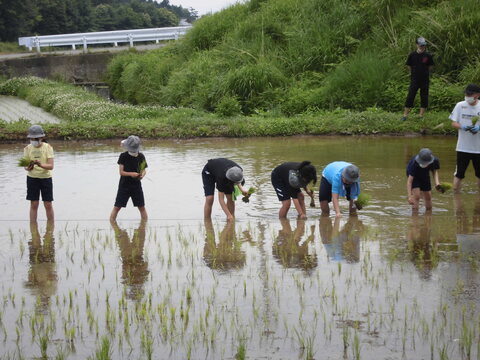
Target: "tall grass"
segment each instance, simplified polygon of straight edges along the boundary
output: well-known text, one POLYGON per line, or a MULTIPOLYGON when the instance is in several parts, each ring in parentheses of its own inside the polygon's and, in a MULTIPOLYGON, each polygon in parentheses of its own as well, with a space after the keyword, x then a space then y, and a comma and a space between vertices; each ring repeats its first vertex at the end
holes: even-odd
POLYGON ((420 0, 397 1, 389 0, 374 1, 336 0, 256 0, 241 4, 237 4, 221 12, 201 18, 183 39, 165 48, 150 53, 121 55, 111 61, 108 72, 108 81, 116 98, 136 104, 156 103, 171 106, 186 106, 214 112, 224 97, 236 97, 245 115, 260 110, 281 109, 287 115, 334 107, 363 110, 375 106, 398 111, 402 109, 408 85, 408 73, 404 65, 407 54, 415 48, 414 41, 417 36, 425 36, 429 42, 429 49, 435 56, 434 84, 442 84, 431 89, 432 107, 449 111, 458 99, 451 96, 471 80, 480 79, 475 65, 480 57, 480 49, 475 46, 476 32, 480 18, 475 0, 430 1, 420 0), (308 77, 319 81, 308 82, 308 77))

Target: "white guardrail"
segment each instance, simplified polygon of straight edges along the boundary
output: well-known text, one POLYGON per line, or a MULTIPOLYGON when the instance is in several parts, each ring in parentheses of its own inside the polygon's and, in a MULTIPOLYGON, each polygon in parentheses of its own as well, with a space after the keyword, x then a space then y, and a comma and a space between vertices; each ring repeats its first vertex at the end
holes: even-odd
POLYGON ((20 37, 18 40, 19 45, 27 47, 31 52, 34 47, 39 53, 42 46, 43 47, 71 46, 74 51, 77 45, 82 45, 85 52, 88 45, 95 44, 112 44, 117 47, 119 43, 128 43, 133 47, 134 42, 147 41, 154 41, 158 43, 161 40, 176 40, 187 32, 192 26, 180 26, 178 27, 152 28, 148 29, 123 30, 85 33, 66 34, 42 36, 20 37))

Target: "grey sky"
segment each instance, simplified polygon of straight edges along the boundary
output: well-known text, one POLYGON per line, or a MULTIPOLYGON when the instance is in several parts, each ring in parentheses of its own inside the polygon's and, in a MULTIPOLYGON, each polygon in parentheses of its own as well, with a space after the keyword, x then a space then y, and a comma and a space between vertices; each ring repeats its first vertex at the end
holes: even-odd
POLYGON ((181 6, 185 8, 189 8, 191 7, 198 11, 198 14, 201 15, 212 12, 216 12, 224 8, 234 4, 238 2, 245 2, 242 0, 169 0, 169 3, 173 5, 181 6))

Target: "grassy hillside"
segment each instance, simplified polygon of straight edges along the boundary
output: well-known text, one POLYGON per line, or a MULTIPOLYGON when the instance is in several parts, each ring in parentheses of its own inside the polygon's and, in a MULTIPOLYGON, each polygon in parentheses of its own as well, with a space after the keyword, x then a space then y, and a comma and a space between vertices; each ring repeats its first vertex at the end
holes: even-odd
POLYGON ((402 110, 407 90, 409 74, 404 64, 408 53, 414 49, 415 37, 424 36, 429 43, 428 51, 433 54, 436 63, 431 83, 431 110, 451 110, 454 104, 462 98, 462 90, 467 82, 480 82, 480 48, 477 44, 477 31, 480 18, 477 0, 276 0, 252 0, 198 20, 185 38, 165 48, 147 53, 121 55, 113 59, 108 71, 108 80, 116 97, 134 104, 154 104, 189 107, 216 112, 222 115, 249 114, 273 110, 288 116, 300 113, 339 108, 363 110, 373 107, 398 112, 402 110))

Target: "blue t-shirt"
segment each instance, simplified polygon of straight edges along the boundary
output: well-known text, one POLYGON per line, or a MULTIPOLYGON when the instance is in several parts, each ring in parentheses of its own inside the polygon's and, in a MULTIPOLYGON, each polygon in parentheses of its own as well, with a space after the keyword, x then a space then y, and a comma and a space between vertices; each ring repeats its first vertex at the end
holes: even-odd
POLYGON ((408 163, 406 171, 407 177, 411 175, 415 180, 425 183, 429 182, 429 173, 434 171, 440 169, 440 164, 438 158, 434 157, 434 161, 426 167, 422 168, 416 161, 416 155, 408 163))
MULTIPOLYGON (((353 164, 347 162, 341 161, 329 163, 324 169, 322 175, 332 186, 332 193, 340 194, 338 196, 346 196, 346 190, 345 185, 342 181, 342 173, 344 168, 353 164)), ((360 180, 350 185, 350 198, 354 200, 357 199, 360 192, 360 180)))

